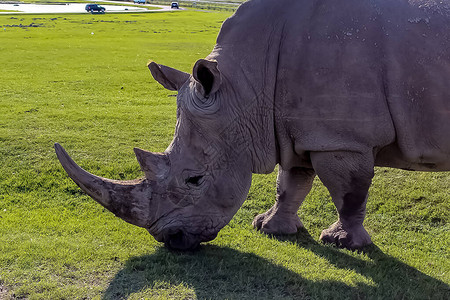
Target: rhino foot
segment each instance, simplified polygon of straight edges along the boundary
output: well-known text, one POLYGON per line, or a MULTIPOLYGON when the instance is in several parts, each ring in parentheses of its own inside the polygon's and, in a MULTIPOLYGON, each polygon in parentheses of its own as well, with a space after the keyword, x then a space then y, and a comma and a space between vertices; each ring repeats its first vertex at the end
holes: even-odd
POLYGON ((356 250, 371 244, 371 239, 369 235, 365 229, 362 225, 346 226, 339 221, 337 221, 327 229, 323 230, 320 237, 320 240, 325 243, 334 244, 340 248, 345 248, 351 250, 356 250))
POLYGON ((257 215, 254 219, 252 223, 253 227, 262 232, 267 234, 280 235, 294 234, 297 233, 298 229, 304 227, 299 217, 295 214, 291 213, 287 213, 283 214, 279 212, 274 211, 273 208, 262 214, 257 215))

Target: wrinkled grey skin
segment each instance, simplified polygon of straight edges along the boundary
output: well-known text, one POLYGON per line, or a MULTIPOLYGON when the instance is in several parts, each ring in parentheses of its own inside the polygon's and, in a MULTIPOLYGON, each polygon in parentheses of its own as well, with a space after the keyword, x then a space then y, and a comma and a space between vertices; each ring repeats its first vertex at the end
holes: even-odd
POLYGON ((75 164, 60 145, 55 145, 57 155, 68 174, 85 192, 125 221, 145 228, 158 240, 172 248, 184 250, 195 248, 199 243, 213 239, 221 228, 227 224, 245 200, 250 185, 252 173, 269 173, 279 164, 277 201, 269 211, 256 217, 252 225, 263 232, 274 234, 294 234, 302 224, 296 213, 317 175, 328 189, 339 213, 339 220, 321 233, 321 241, 352 249, 370 244, 371 240, 363 226, 366 203, 375 165, 422 171, 450 171, 450 25, 448 1, 404 0, 389 1, 375 0, 254 0, 243 4, 234 15, 223 24, 214 49, 207 59, 196 62, 191 75, 154 63, 148 64, 153 77, 166 88, 178 91, 177 106, 177 124, 174 140, 164 153, 153 153, 135 148, 137 158, 145 174, 145 179, 126 182, 100 178, 86 172, 75 164))

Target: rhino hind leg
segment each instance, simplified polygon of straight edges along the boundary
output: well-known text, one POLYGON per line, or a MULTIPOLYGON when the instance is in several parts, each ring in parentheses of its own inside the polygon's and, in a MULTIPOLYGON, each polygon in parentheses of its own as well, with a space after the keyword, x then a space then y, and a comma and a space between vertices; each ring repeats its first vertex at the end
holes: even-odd
POLYGON ((313 166, 319 177, 330 193, 333 201, 338 211, 339 219, 327 229, 322 232, 320 239, 325 243, 329 243, 334 244, 339 247, 353 250, 358 249, 371 244, 371 240, 369 235, 363 226, 366 209, 366 204, 368 195, 368 191, 374 174, 374 160, 371 151, 367 151, 367 153, 349 152, 321 152, 311 153, 311 158, 313 166))
POLYGON ((311 189, 315 174, 314 170, 310 169, 297 168, 293 168, 289 170, 283 170, 280 165, 277 181, 277 199, 274 205, 266 212, 255 217, 255 218, 252 224, 255 228, 267 234, 281 235, 297 233, 298 229, 304 227, 297 214, 298 209, 311 189))

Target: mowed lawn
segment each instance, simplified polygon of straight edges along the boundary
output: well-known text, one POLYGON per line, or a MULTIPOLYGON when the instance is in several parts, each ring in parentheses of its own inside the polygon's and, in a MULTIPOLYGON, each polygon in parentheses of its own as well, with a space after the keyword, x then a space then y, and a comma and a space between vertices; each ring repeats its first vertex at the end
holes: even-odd
POLYGON ((295 236, 272 238, 256 232, 251 226, 252 217, 270 208, 275 198, 275 174, 255 175, 248 199, 229 225, 225 227, 214 241, 205 244, 195 253, 175 253, 167 250, 143 229, 128 224, 107 211, 87 196, 68 178, 54 154, 53 144, 59 141, 83 168, 98 175, 115 179, 131 179, 143 176, 131 148, 138 147, 154 151, 163 151, 171 141, 176 121, 175 93, 163 89, 151 77, 146 65, 149 59, 189 72, 197 59, 204 57, 211 51, 222 22, 230 13, 185 11, 180 13, 79 15, 1 15, 0 23, 0 299, 449 299, 450 267, 449 199, 450 173, 417 173, 378 167, 370 195, 365 225, 375 243, 362 254, 323 245, 318 240, 321 231, 336 220, 336 212, 329 195, 318 179, 299 213, 306 229, 295 236))

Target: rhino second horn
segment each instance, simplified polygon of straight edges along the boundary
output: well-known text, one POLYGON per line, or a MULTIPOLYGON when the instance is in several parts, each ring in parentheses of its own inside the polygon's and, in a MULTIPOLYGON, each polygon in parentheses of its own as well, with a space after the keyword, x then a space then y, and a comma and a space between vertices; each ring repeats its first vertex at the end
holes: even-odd
POLYGON ((55 142, 55 151, 58 158, 63 167, 71 179, 86 193, 96 201, 120 218, 131 224, 146 228, 148 225, 150 213, 150 203, 152 196, 152 188, 146 179, 141 179, 126 181, 113 180, 100 177, 87 172, 77 165, 70 157, 61 145, 55 142))
POLYGON ((147 179, 151 181, 159 181, 165 178, 168 173, 170 166, 169 160, 166 154, 160 153, 155 153, 143 150, 138 148, 134 148, 134 152, 143 172, 144 172, 147 179))

